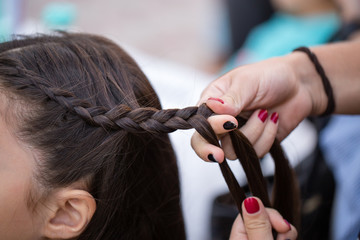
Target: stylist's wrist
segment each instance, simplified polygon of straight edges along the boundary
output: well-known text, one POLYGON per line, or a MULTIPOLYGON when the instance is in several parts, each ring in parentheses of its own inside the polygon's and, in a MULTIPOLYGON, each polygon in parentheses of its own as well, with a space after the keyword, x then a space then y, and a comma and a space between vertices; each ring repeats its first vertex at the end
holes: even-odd
POLYGON ((299 52, 293 52, 285 57, 290 66, 291 67, 296 79, 299 83, 299 92, 303 106, 305 110, 305 117, 312 115, 320 115, 326 111, 327 105, 327 98, 322 82, 321 78, 317 72, 313 64, 305 53, 299 52))

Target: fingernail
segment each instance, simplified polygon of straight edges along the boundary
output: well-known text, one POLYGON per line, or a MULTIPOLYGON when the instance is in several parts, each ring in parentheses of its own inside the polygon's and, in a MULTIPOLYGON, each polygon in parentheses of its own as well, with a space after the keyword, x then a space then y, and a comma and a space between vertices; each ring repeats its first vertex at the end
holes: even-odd
POLYGON ((220 102, 222 104, 224 104, 224 101, 222 99, 218 98, 215 98, 211 97, 209 98, 208 99, 208 100, 212 100, 220 102))
POLYGON ((209 160, 213 162, 217 162, 213 155, 214 154, 209 154, 208 157, 209 160))
POLYGON ((223 124, 223 128, 226 130, 231 130, 237 128, 237 125, 234 123, 230 121, 228 121, 223 124))
POLYGON ((263 109, 259 112, 258 116, 262 122, 265 122, 266 118, 267 118, 268 114, 267 110, 263 109))
POLYGON ((272 121, 276 124, 278 120, 279 116, 280 115, 276 112, 275 112, 271 115, 271 119, 270 117, 271 121, 272 121))
POLYGON ((289 222, 285 219, 284 218, 284 222, 288 225, 289 229, 290 230, 291 230, 291 226, 289 222))
POLYGON ((245 210, 246 208, 247 213, 252 214, 253 214, 259 211, 260 209, 260 208, 259 204, 255 198, 251 197, 250 197, 244 200, 244 202, 245 210))

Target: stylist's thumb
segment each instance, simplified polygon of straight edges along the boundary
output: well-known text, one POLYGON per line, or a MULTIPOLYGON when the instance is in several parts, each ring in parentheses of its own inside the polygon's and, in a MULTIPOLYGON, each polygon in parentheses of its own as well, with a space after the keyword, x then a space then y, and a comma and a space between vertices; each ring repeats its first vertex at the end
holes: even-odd
POLYGON ((227 114, 235 116, 239 114, 242 109, 244 105, 243 100, 243 95, 245 95, 245 100, 247 96, 247 90, 239 87, 233 79, 234 77, 232 71, 219 78, 214 81, 206 87, 202 93, 199 101, 196 105, 200 105, 204 103, 217 114, 227 114))
POLYGON ((265 209, 260 199, 254 197, 250 197, 245 199, 242 206, 243 218, 242 220, 239 214, 239 216, 234 223, 231 234, 230 240, 273 240, 272 232, 272 228, 268 214, 265 209))
POLYGON ((272 228, 268 213, 266 211, 260 199, 254 197, 250 197, 245 199, 242 206, 244 222, 246 232, 249 240, 256 240, 260 239, 264 240, 273 239, 272 232, 272 228))
POLYGON ((215 113, 220 114, 228 114, 234 116, 238 115, 241 111, 243 107, 243 103, 240 94, 230 90, 229 91, 222 95, 217 96, 215 95, 209 95, 206 99, 206 103, 208 107, 212 109, 215 113))

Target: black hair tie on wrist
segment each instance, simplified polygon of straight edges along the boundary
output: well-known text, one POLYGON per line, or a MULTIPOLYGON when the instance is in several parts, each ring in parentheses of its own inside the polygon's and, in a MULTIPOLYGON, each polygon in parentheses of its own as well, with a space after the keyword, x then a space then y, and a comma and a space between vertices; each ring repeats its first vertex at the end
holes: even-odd
POLYGON ((328 78, 327 77, 323 68, 318 60, 316 56, 309 48, 305 47, 300 47, 293 50, 294 51, 300 51, 306 53, 314 65, 316 70, 320 76, 324 87, 325 92, 328 98, 328 102, 327 107, 325 111, 321 116, 324 116, 329 115, 333 113, 335 109, 335 104, 333 92, 331 85, 328 78))

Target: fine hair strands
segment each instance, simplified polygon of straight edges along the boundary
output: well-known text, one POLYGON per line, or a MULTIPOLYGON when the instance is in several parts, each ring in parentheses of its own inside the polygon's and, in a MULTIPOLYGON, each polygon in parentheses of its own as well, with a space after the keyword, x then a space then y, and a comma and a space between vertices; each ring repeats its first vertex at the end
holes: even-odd
MULTIPOLYGON (((135 62, 119 47, 108 39, 98 36, 86 34, 77 34, 61 32, 55 35, 21 36, 11 41, 0 44, 0 92, 17 104, 28 103, 21 113, 14 108, 17 124, 17 136, 23 141, 38 150, 40 157, 36 180, 46 189, 53 189, 68 186, 77 181, 86 180, 86 189, 96 200, 97 207, 94 215, 86 228, 77 239, 99 240, 107 239, 186 239, 180 203, 180 193, 178 171, 174 152, 167 134, 180 129, 196 129, 209 143, 219 146, 217 137, 207 120, 213 113, 205 104, 198 107, 189 107, 182 109, 162 109, 158 98, 147 79, 135 62)), ((299 224, 299 196, 294 175, 277 139, 270 150, 275 163, 275 181, 270 202, 267 186, 261 171, 259 161, 251 144, 241 132, 237 130, 230 133, 235 152, 246 174, 251 193, 261 199, 266 207, 272 207, 278 210, 284 218, 296 226, 299 224)), ((225 160, 219 166, 238 209, 241 213, 241 204, 246 196, 225 160)), ((240 127, 247 121, 237 116, 240 127)))

